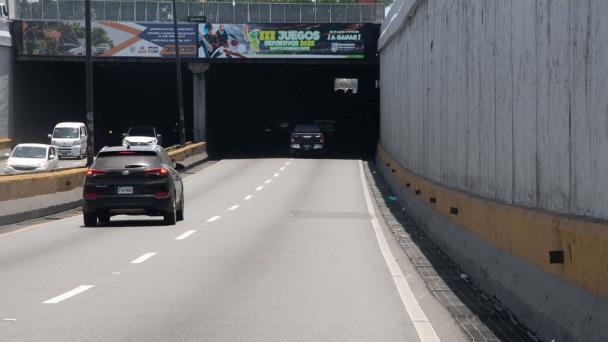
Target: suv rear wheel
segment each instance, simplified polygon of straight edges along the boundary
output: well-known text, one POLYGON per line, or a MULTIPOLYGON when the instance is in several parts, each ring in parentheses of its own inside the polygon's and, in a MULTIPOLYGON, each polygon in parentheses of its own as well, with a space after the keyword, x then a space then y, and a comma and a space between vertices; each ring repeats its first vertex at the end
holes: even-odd
POLYGON ((84 224, 86 227, 92 227, 97 225, 97 216, 95 213, 91 213, 83 212, 83 216, 84 224))
POLYGON ((180 207, 176 212, 176 220, 179 221, 183 221, 184 219, 184 198, 182 194, 180 201, 180 207))
POLYGON ((164 216, 164 223, 167 225, 175 225, 177 220, 175 198, 173 198, 173 203, 171 211, 165 213, 164 216))

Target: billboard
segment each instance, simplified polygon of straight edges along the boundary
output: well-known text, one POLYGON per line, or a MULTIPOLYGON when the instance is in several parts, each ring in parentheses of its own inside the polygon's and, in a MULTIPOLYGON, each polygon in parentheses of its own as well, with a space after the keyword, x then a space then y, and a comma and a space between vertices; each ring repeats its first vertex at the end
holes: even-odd
MULTIPOLYGON (((102 21, 92 23, 91 39, 92 43, 92 52, 94 56, 111 57, 154 57, 159 58, 175 56, 173 27, 171 23, 147 23, 102 21)), ((85 56, 85 38, 84 22, 78 21, 69 22, 47 21, 22 21, 22 55, 65 56, 85 56)), ((190 23, 179 23, 178 28, 178 35, 180 42, 180 52, 185 58, 197 56, 196 41, 196 24, 190 23)))
MULTIPOLYGON (((181 56, 185 59, 211 59, 234 58, 245 59, 291 58, 312 59, 345 58, 361 59, 365 57, 365 39, 369 39, 369 26, 361 23, 296 23, 234 24, 212 23, 179 23, 178 28, 181 56)), ((95 57, 114 57, 171 58, 175 56, 174 36, 172 23, 97 21, 92 23, 92 52, 95 57)), ((85 56, 85 30, 83 21, 42 21, 26 20, 16 24, 20 29, 15 36, 20 56, 85 56)), ((375 48, 371 41, 367 49, 375 48)))
POLYGON ((198 23, 198 57, 207 59, 222 58, 364 58, 364 24, 359 23, 353 24, 242 24, 198 23))

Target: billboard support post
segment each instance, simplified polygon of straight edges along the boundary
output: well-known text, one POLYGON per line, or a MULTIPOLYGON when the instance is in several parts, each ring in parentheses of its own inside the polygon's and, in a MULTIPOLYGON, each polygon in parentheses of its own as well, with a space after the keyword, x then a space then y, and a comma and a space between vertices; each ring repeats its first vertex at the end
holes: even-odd
POLYGON ((85 80, 86 112, 86 122, 88 133, 86 155, 88 166, 92 165, 94 158, 94 122, 93 99, 93 79, 92 56, 91 25, 91 0, 85 0, 85 80))
POLYGON ((185 119, 183 101, 182 79, 181 75, 181 71, 180 50, 178 33, 177 16, 176 0, 172 0, 173 27, 174 35, 175 53, 176 67, 177 89, 178 104, 179 118, 179 142, 181 145, 185 144, 185 119))

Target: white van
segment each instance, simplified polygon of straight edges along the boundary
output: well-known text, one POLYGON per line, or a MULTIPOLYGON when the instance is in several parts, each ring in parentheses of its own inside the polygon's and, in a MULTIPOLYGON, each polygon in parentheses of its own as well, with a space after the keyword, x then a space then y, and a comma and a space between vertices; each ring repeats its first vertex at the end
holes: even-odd
POLYGON ((86 155, 88 132, 84 123, 74 122, 63 122, 56 125, 52 134, 47 135, 51 140, 51 145, 54 145, 58 147, 58 152, 59 158, 65 157, 84 158, 86 155))

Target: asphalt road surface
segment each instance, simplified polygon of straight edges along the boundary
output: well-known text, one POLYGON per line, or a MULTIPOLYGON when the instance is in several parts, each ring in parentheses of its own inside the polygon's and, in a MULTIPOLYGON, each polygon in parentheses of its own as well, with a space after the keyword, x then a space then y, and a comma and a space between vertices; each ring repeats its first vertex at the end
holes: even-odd
MULTIPOLYGON (((86 163, 86 159, 60 159, 59 162, 59 168, 66 168, 84 166, 86 163)), ((4 168, 6 165, 6 159, 2 160, 0 160, 0 174, 4 174, 4 168)))
POLYGON ((225 159, 185 178, 186 200, 185 220, 174 226, 162 226, 159 218, 117 216, 108 227, 84 228, 81 215, 25 228, 0 235, 0 341, 350 341, 461 341, 463 335, 448 313, 436 302, 386 227, 369 196, 360 160, 272 159, 225 159))

